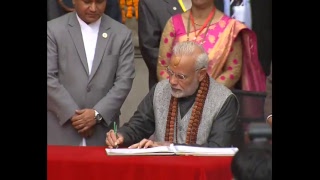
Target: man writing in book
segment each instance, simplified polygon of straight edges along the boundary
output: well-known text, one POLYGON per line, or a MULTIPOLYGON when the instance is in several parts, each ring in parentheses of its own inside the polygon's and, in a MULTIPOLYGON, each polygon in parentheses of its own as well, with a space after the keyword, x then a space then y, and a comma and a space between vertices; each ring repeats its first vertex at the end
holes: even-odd
POLYGON ((176 44, 173 49, 173 53, 170 61, 167 67, 168 78, 161 81, 152 88, 139 105, 136 111, 129 121, 119 128, 117 134, 111 129, 106 135, 106 143, 109 149, 122 145, 131 148, 142 148, 168 145, 172 143, 177 144, 183 144, 210 147, 228 147, 232 146, 231 141, 232 136, 235 131, 238 122, 237 117, 239 109, 239 104, 235 95, 227 88, 213 79, 207 74, 208 56, 202 46, 191 41, 184 41, 176 44), (153 140, 147 139, 154 134, 153 140))

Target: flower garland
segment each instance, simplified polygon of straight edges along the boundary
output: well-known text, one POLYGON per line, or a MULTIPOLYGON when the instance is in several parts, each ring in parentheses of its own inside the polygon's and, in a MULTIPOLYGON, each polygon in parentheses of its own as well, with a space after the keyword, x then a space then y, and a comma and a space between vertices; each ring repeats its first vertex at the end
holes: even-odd
POLYGON ((122 19, 122 23, 125 23, 127 18, 131 19, 134 15, 137 20, 138 18, 138 6, 139 0, 119 0, 120 7, 121 11, 122 19))
POLYGON ((122 18, 122 22, 125 23, 126 19, 125 10, 125 4, 126 6, 125 0, 120 0, 119 3, 121 11, 122 18))
POLYGON ((135 16, 137 20, 138 18, 138 6, 139 0, 133 0, 133 4, 135 12, 135 16))

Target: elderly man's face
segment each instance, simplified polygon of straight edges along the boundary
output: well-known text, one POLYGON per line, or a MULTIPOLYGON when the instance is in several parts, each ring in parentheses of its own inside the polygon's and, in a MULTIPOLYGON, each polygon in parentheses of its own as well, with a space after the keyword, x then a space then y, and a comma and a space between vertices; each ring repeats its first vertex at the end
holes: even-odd
POLYGON ((98 20, 103 14, 105 10, 106 6, 106 0, 74 0, 72 1, 75 9, 78 15, 82 20, 88 24, 92 23, 98 20))
POLYGON ((168 75, 169 73, 169 80, 172 90, 171 92, 174 97, 179 98, 189 96, 193 94, 197 89, 199 85, 200 81, 200 76, 199 71, 195 71, 195 57, 193 56, 172 56, 171 60, 167 69, 168 75))

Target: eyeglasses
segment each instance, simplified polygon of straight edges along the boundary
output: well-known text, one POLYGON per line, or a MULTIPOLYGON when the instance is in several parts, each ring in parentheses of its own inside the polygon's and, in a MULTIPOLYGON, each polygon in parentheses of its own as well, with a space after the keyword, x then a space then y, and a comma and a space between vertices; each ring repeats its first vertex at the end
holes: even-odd
POLYGON ((166 69, 166 70, 169 76, 172 77, 174 74, 176 78, 180 80, 184 80, 188 77, 186 75, 178 73, 174 73, 171 69, 170 70, 168 66, 166 69))
MULTIPOLYGON (((167 66, 166 70, 169 76, 172 77, 173 75, 179 80, 184 80, 188 78, 188 76, 183 74, 177 73, 175 73, 168 67, 167 66)), ((203 68, 198 68, 200 69, 196 69, 195 72, 201 69, 203 68)))

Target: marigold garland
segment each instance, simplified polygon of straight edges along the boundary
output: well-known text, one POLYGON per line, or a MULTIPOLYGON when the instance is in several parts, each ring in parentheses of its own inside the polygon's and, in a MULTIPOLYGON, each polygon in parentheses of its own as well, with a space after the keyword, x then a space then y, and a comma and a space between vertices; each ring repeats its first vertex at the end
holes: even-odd
POLYGON ((126 19, 125 12, 125 0, 119 0, 119 3, 121 11, 122 19, 122 23, 125 23, 126 19))
POLYGON ((135 16, 137 20, 138 18, 138 6, 139 0, 133 0, 133 4, 135 12, 135 16))
POLYGON ((122 19, 122 23, 125 23, 127 18, 131 19, 134 15, 137 20, 138 18, 138 6, 139 0, 119 0, 120 7, 121 11, 122 19))
POLYGON ((127 9, 127 13, 126 17, 130 19, 133 17, 133 12, 132 8, 134 8, 132 6, 128 6, 127 9))

